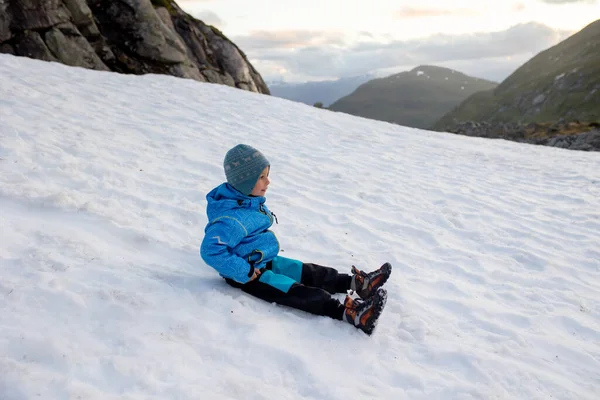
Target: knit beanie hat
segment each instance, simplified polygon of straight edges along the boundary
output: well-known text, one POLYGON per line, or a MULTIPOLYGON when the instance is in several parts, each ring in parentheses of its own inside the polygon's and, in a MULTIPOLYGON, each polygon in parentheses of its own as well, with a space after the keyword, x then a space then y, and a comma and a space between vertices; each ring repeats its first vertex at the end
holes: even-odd
POLYGON ((269 162, 260 151, 246 144, 239 144, 228 151, 224 159, 224 166, 227 182, 244 195, 250 195, 263 170, 271 164, 269 162))

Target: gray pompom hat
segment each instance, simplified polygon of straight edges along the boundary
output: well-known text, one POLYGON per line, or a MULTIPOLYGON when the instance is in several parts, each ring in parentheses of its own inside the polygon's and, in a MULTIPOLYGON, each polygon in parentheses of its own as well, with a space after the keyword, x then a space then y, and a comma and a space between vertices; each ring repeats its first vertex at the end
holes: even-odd
POLYGON ((227 182, 244 195, 250 195, 263 170, 271 164, 260 151, 246 144, 238 144, 226 153, 223 164, 227 180, 227 182))

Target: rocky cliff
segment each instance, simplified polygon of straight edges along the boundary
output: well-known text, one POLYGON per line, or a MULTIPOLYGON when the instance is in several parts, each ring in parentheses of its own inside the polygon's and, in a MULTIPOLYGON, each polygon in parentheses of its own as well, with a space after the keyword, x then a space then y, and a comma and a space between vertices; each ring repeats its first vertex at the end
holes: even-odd
POLYGON ((87 68, 133 74, 157 73, 227 85, 254 92, 269 94, 269 89, 241 50, 218 30, 187 14, 173 0, 0 0, 0 52, 87 68))
POLYGON ((573 150, 588 151, 600 151, 600 123, 596 122, 590 123, 584 123, 577 121, 568 122, 563 120, 553 123, 531 123, 527 124, 509 123, 463 122, 453 128, 448 132, 469 136, 508 140, 517 142, 556 147, 573 150))

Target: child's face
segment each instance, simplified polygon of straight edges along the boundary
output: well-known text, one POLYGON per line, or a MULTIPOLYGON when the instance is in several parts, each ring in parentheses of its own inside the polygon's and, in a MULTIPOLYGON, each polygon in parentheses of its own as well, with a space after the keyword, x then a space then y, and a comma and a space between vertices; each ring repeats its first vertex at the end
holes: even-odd
POLYGON ((249 193, 253 196, 265 196, 268 186, 270 183, 270 181, 268 177, 270 171, 270 167, 266 167, 262 172, 260 176, 251 193, 249 193))

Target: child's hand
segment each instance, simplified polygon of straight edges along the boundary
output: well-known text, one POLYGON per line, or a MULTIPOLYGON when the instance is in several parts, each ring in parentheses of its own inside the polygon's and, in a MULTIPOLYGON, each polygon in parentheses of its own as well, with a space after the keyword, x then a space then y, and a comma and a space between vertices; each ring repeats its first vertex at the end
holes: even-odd
POLYGON ((249 281, 253 281, 258 278, 261 274, 261 271, 259 269, 255 268, 253 276, 251 277, 249 281))

